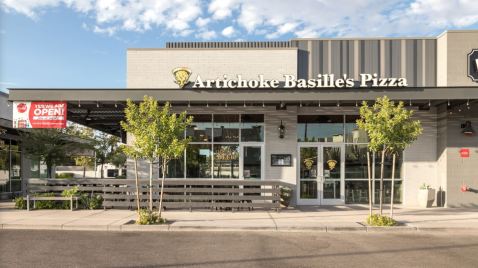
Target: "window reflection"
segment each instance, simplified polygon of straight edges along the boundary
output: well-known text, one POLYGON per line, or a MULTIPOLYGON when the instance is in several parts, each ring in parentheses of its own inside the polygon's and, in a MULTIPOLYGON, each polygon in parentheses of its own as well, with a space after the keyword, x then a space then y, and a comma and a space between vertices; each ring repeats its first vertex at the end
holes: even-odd
POLYGON ((345 183, 345 192, 346 190, 345 199, 345 203, 348 204, 368 204, 369 202, 369 188, 368 181, 364 181, 346 180, 345 183))
POLYGON ((345 118, 345 142, 350 143, 367 143, 369 142, 369 138, 367 132, 364 130, 359 129, 356 123, 357 120, 362 118, 358 115, 346 115, 345 118))
MULTIPOLYGON (((168 163, 167 163, 165 175, 166 178, 184 178, 184 155, 174 159, 170 159, 168 163)), ((163 172, 162 168, 160 168, 160 170, 159 177, 162 178, 163 172)), ((158 163, 162 163, 162 159, 158 160, 161 161, 158 163)))
POLYGON ((212 145, 202 144, 189 144, 186 153, 186 178, 211 178, 211 159, 212 153, 211 149, 212 145))
MULTIPOLYGON (((387 150, 385 154, 384 165, 384 174, 383 178, 386 179, 391 179, 392 175, 393 159, 393 153, 397 154, 396 155, 395 172, 395 179, 402 179, 403 171, 402 173, 403 156, 403 152, 401 151, 395 151, 393 152, 389 150, 387 150)), ((376 179, 380 179, 381 172, 382 152, 377 152, 375 158, 375 177, 376 179)))
POLYGON ((298 115, 298 121, 297 138, 299 142, 344 142, 343 134, 344 135, 344 115, 298 115))
POLYGON ((219 114, 214 116, 214 142, 239 142, 239 114, 219 114))
POLYGON ((192 142, 212 142, 212 114, 193 114, 188 116, 188 118, 193 117, 193 121, 190 126, 186 128, 186 137, 192 137, 192 142))
POLYGON ((241 117, 242 126, 241 124, 241 141, 246 142, 260 142, 264 141, 264 114, 243 114, 241 117))
MULTIPOLYGON (((395 181, 394 184, 394 204, 402 204, 402 181, 395 181)), ((383 182, 384 189, 383 190, 383 194, 384 202, 382 203, 390 203, 391 201, 391 184, 392 184, 391 180, 388 180, 383 182)), ((375 181, 375 204, 378 204, 380 201, 380 181, 375 181)))
POLYGON ((239 178, 239 144, 233 145, 214 145, 214 170, 213 177, 222 179, 225 178, 239 178))
MULTIPOLYGON (((363 145, 345 145, 345 179, 368 179, 368 169, 367 154, 368 148, 365 144, 363 145)), ((372 157, 372 153, 370 153, 370 162, 373 161, 372 157)))

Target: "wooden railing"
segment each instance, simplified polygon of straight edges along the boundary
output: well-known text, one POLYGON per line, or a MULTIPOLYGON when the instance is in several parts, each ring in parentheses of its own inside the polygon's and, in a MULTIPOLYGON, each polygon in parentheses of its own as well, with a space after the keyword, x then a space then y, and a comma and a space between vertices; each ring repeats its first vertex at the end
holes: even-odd
MULTIPOLYGON (((254 207, 280 209, 279 180, 223 180, 185 179, 167 179, 165 182, 163 204, 165 208, 203 208, 218 209, 229 208, 233 211, 238 208, 256 208, 254 207)), ((103 196, 103 204, 105 208, 116 207, 137 207, 137 201, 135 180, 131 179, 26 179, 24 187, 24 196, 32 191, 39 192, 52 192, 59 194, 65 190, 71 189, 77 185, 79 190, 88 193, 99 194, 103 196)), ((145 207, 149 205, 149 180, 139 180, 140 206, 145 207)), ((161 189, 161 180, 155 179, 153 183, 153 206, 158 208, 161 189)))

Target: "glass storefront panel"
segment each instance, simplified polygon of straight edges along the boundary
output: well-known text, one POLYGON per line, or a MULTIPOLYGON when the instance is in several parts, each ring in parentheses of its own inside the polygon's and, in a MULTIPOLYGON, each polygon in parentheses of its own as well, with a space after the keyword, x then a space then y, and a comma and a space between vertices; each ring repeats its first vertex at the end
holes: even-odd
MULTIPOLYGON (((368 149, 367 145, 351 145, 347 144, 349 145, 345 145, 345 179, 368 179, 368 170, 367 153, 368 149)), ((372 169, 373 154, 370 152, 370 164, 372 169)))
POLYGON ((298 142, 344 142, 344 115, 298 115, 298 121, 297 138, 298 142))
MULTIPOLYGON (((385 153, 384 164, 384 174, 383 178, 386 179, 391 179, 392 176, 393 158, 392 152, 388 151, 385 153)), ((395 172, 395 179, 402 179, 403 174, 402 170, 403 166, 403 152, 401 151, 395 151, 396 155, 395 172)), ((375 177, 376 179, 380 179, 381 173, 381 167, 382 153, 380 152, 375 154, 375 177)))
POLYGON ((13 180, 17 179, 21 179, 21 153, 19 152, 11 151, 11 173, 10 171, 11 179, 13 180))
POLYGON ((241 142, 264 142, 264 114, 242 114, 241 119, 241 142))
MULTIPOLYGON (((402 186, 403 181, 395 181, 394 189, 394 204, 401 204, 403 203, 403 199, 402 194, 403 193, 402 186)), ((391 180, 384 180, 383 183, 384 188, 383 191, 384 200, 384 204, 389 204, 391 201, 391 184, 392 184, 391 180)), ((375 204, 379 204, 380 202, 380 181, 375 180, 375 204)))
POLYGON ((186 137, 192 137, 192 142, 212 142, 212 114, 192 114, 187 117, 193 117, 193 121, 190 126, 186 128, 186 137))
POLYGON ((213 133, 214 137, 214 142, 239 142, 239 114, 214 114, 214 129, 213 133))
POLYGON ((239 178, 239 144, 235 144, 233 145, 214 145, 214 152, 213 175, 214 178, 223 179, 235 179, 239 178))
MULTIPOLYGON (((165 177, 168 178, 184 178, 184 156, 182 156, 177 158, 169 160, 167 164, 165 177)), ((159 173, 159 178, 162 178, 163 174, 163 171, 161 167, 159 173)), ((162 160, 160 159, 159 163, 161 163, 162 160)))
POLYGON ((244 150, 243 155, 243 175, 244 179, 248 179, 259 180, 262 178, 261 171, 261 147, 259 146, 244 146, 243 149, 244 150))
POLYGON ((318 147, 301 147, 300 150, 300 199, 317 199, 318 197, 317 179, 318 165, 318 147))
POLYGON ((345 142, 348 143, 367 143, 369 142, 369 138, 367 132, 364 130, 359 129, 356 123, 357 120, 362 118, 358 115, 346 115, 345 118, 345 142))
POLYGON ((208 144, 189 144, 186 153, 186 178, 211 178, 212 145, 208 144))
MULTIPOLYGON (((10 164, 9 151, 7 150, 0 149, 0 193, 7 192, 11 191, 10 190, 10 185, 9 181, 10 175, 10 164)), ((6 145, 5 148, 8 148, 9 139, 5 141, 6 145)))
POLYGON ((300 198, 303 199, 317 199, 318 197, 317 181, 301 181, 300 184, 300 198))
POLYGON ((368 181, 345 180, 345 203, 348 204, 369 204, 369 190, 368 181))
POLYGON ((340 191, 341 181, 341 147, 327 147, 323 146, 323 174, 324 178, 323 187, 323 199, 340 199, 341 195, 340 191))

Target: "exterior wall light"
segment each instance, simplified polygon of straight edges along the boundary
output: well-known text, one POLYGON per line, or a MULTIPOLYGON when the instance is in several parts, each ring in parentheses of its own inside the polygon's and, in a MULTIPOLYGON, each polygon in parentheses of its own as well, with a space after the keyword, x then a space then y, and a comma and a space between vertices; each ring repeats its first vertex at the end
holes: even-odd
POLYGON ((281 125, 279 127, 279 138, 283 139, 284 137, 285 132, 285 128, 282 123, 282 119, 281 121, 281 125))
POLYGON ((468 136, 472 136, 475 132, 471 126, 471 122, 470 121, 466 121, 465 126, 465 127, 461 133, 463 133, 467 135, 468 136))

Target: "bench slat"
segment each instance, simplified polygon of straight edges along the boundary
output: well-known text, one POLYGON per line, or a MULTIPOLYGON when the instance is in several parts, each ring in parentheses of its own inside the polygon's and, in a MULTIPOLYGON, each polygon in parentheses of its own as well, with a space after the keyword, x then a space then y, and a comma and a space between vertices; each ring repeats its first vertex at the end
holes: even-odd
MULTIPOLYGON (((249 207, 275 208, 280 208, 280 203, 227 203, 217 202, 213 203, 209 202, 163 202, 163 204, 166 208, 171 207, 179 208, 200 207, 204 208, 207 207, 233 207, 237 208, 240 207, 244 208, 249 207)), ((116 207, 131 207, 136 208, 138 202, 130 202, 126 201, 122 202, 104 201, 103 204, 104 206, 109 207, 113 206, 116 207)), ((149 202, 140 202, 140 206, 149 206, 149 202)), ((153 206, 157 207, 159 206, 159 202, 153 202, 153 206)))
MULTIPOLYGON (((280 196, 243 196, 213 195, 164 195, 163 200, 167 199, 168 200, 172 200, 170 199, 177 200, 271 200, 276 201, 280 200, 280 196)), ((136 200, 136 195, 122 195, 108 194, 104 194, 102 199, 121 199, 136 200)), ((140 200, 149 198, 149 195, 140 195, 140 200)), ((153 199, 159 199, 161 195, 153 195, 153 199)))

